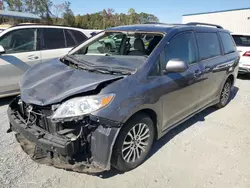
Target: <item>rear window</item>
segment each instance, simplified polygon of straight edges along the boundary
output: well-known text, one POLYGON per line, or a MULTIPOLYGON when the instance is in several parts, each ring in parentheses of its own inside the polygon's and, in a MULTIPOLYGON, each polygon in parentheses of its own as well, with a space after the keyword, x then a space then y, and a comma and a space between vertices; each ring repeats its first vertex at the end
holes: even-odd
POLYGON ((243 46, 250 47, 250 36, 242 35, 232 35, 235 42, 237 46, 243 46))
POLYGON ((221 33, 219 33, 222 40, 222 44, 223 44, 224 51, 226 54, 231 53, 236 51, 235 45, 231 36, 229 33, 219 32, 221 33))
POLYGON ((196 33, 197 38, 198 46, 200 57, 201 60, 203 60, 214 57, 221 55, 221 52, 220 45, 217 33, 196 33))

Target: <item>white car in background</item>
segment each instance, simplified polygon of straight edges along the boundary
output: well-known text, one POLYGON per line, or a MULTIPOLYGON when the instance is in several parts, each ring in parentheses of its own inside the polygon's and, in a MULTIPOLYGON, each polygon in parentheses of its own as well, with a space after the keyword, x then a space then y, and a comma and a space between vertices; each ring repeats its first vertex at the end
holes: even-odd
POLYGON ((250 32, 249 34, 243 33, 233 33, 232 35, 236 44, 238 50, 241 56, 240 62, 239 65, 239 73, 242 74, 250 73, 250 32))
POLYGON ((20 25, 14 26, 4 30, 0 34, 0 97, 3 97, 18 94, 19 92, 19 82, 21 77, 26 71, 30 67, 36 64, 45 62, 55 58, 63 57, 65 55, 76 45, 80 44, 88 38, 91 37, 91 33, 96 30, 86 30, 77 28, 58 26, 49 25, 33 24, 22 24, 20 25))

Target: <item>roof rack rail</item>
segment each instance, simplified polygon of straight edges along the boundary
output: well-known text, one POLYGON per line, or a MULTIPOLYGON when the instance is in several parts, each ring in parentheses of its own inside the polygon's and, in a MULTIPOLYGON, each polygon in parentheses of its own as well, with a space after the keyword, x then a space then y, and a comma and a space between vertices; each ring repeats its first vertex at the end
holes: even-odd
POLYGON ((79 29, 83 29, 81 28, 68 26, 66 25, 53 24, 39 23, 20 23, 15 25, 14 25, 11 27, 22 26, 39 26, 37 25, 42 26, 51 26, 66 27, 79 29))
POLYGON ((198 26, 198 25, 205 26, 210 26, 215 27, 221 29, 223 29, 223 27, 219 25, 206 23, 196 22, 190 22, 185 25, 191 25, 198 26))
POLYGON ((146 22, 142 24, 154 24, 167 25, 184 25, 186 24, 178 23, 169 23, 155 22, 146 22))

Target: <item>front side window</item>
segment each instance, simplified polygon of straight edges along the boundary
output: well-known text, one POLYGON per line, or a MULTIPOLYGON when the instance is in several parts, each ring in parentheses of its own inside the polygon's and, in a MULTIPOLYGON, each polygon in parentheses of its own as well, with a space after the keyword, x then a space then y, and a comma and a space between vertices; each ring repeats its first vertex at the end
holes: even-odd
POLYGON ((244 35, 232 35, 235 42, 237 46, 250 47, 250 36, 244 35))
POLYGON ((236 51, 235 45, 231 36, 229 33, 219 32, 221 33, 219 33, 222 40, 222 42, 225 54, 231 53, 236 51))
POLYGON ((161 68, 163 68, 165 67, 165 63, 172 59, 177 59, 185 62, 189 64, 192 64, 196 62, 196 50, 194 34, 190 32, 186 33, 180 34, 171 39, 169 43, 166 47, 165 50, 165 61, 161 68))
POLYGON ((7 54, 10 53, 19 53, 23 52, 36 51, 37 49, 37 30, 35 29, 23 29, 21 30, 15 30, 11 32, 4 35, 0 40, 0 44, 5 50, 7 54))
POLYGON ((46 29, 43 29, 43 41, 44 39, 43 49, 46 50, 55 49, 66 48, 64 34, 63 29, 48 28, 44 28, 46 29))
POLYGON ((214 57, 221 55, 221 52, 219 40, 217 34, 218 33, 196 33, 198 45, 199 52, 200 56, 200 60, 203 60, 214 57))

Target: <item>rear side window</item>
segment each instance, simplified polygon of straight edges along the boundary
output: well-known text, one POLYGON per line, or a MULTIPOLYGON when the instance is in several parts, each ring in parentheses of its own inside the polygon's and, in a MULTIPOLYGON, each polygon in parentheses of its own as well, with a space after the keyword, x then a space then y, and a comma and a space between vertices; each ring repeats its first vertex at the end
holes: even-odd
MULTIPOLYGON (((168 45, 166 46, 165 51, 165 56, 166 64, 169 60, 174 59, 178 59, 188 63, 191 64, 196 62, 196 53, 195 38, 193 33, 189 32, 187 33, 180 34, 171 39, 168 45)), ((165 65, 162 65, 162 67, 165 67, 165 65)))
POLYGON ((219 32, 221 33, 219 33, 222 40, 222 42, 225 54, 231 53, 236 51, 235 45, 231 36, 229 33, 219 32))
POLYGON ((72 47, 76 45, 76 44, 72 35, 70 32, 70 30, 64 30, 65 32, 66 41, 67 47, 72 47))
POLYGON ((196 33, 197 38, 198 46, 200 57, 201 60, 203 60, 214 57, 222 54, 221 53, 220 45, 217 33, 196 33))
POLYGON ((232 35, 235 42, 237 46, 239 46, 250 47, 250 36, 242 35, 232 35))
POLYGON ((63 29, 46 28, 44 29, 43 30, 43 38, 44 40, 43 49, 49 50, 47 49, 55 49, 64 48, 66 47, 65 43, 64 32, 63 34, 63 29))
POLYGON ((74 36, 76 40, 77 44, 79 44, 85 41, 87 38, 82 32, 74 30, 71 30, 71 32, 74 36))

